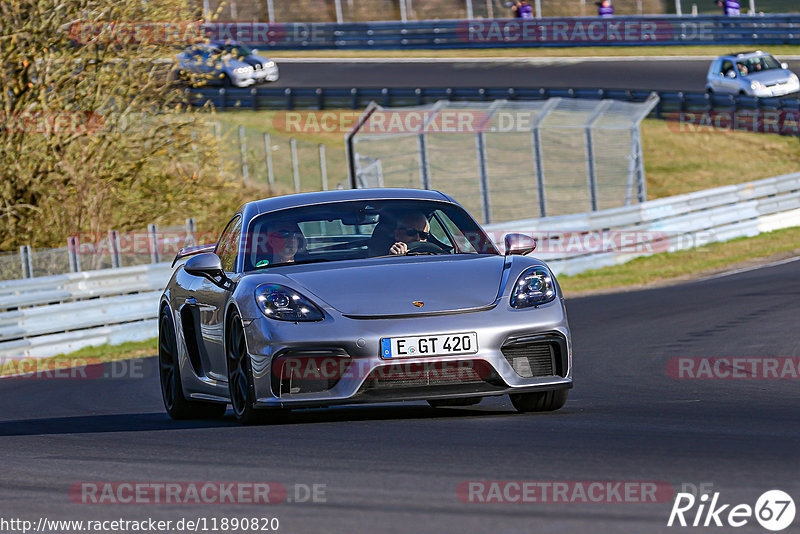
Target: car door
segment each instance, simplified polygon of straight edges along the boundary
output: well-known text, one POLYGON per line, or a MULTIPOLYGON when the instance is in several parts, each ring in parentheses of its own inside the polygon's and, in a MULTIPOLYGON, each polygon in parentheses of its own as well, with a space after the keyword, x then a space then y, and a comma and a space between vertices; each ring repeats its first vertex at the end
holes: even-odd
POLYGON ((722 63, 719 74, 717 78, 718 82, 715 88, 719 93, 738 94, 738 73, 734 63, 730 60, 724 60, 722 63), (733 73, 733 78, 729 73, 733 73))
MULTIPOLYGON (((232 290, 230 284, 221 286, 208 279, 204 278, 202 284, 195 293, 196 303, 199 313, 201 336, 209 361, 210 367, 206 374, 212 378, 227 381, 227 372, 224 349, 224 322, 225 305, 232 290)), ((237 214, 229 223, 221 235, 215 251, 220 258, 222 266, 228 278, 235 276, 242 223, 242 217, 237 214)))

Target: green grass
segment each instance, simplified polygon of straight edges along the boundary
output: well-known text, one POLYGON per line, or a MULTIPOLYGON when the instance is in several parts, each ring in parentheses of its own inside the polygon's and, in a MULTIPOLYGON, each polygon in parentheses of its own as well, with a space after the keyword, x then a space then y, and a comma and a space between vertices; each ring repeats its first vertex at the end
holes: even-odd
MULTIPOLYGON (((276 51, 269 56, 276 60, 292 58, 445 58, 484 57, 488 58, 499 57, 517 58, 564 57, 574 58, 581 57, 678 56, 717 56, 747 48, 742 46, 641 46, 571 47, 503 48, 471 49, 467 50, 455 49, 429 50, 322 50, 276 51)), ((800 46, 792 45, 778 45, 765 47, 767 51, 777 56, 800 55, 800 46)))
POLYGON ((760 234, 754 237, 737 239, 722 243, 715 243, 693 249, 638 258, 622 265, 593 270, 572 276, 560 276, 559 281, 566 295, 587 292, 635 287, 662 282, 696 278, 718 272, 751 265, 754 260, 768 261, 781 259, 800 255, 800 226, 760 234))
POLYGON ((70 367, 90 365, 108 362, 145 357, 157 355, 157 338, 143 341, 129 342, 118 345, 107 345, 87 347, 71 353, 54 356, 49 358, 16 360, 6 359, 0 361, 0 376, 5 376, 32 371, 50 372, 70 367))

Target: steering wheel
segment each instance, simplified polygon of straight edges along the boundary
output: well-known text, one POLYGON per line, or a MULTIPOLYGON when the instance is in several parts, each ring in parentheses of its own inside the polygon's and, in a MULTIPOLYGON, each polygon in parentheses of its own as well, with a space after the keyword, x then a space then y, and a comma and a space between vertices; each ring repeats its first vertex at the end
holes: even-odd
POLYGON ((408 250, 407 254, 442 254, 446 253, 444 249, 433 243, 425 241, 416 241, 408 244, 408 250))

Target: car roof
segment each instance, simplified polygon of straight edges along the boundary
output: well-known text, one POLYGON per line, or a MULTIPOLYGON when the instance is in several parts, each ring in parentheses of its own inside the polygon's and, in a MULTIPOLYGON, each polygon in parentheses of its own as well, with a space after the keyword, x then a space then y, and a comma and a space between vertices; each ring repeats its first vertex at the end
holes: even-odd
POLYGON ((289 208, 345 201, 402 199, 409 200, 423 200, 442 201, 457 204, 451 197, 438 191, 418 189, 379 188, 371 189, 350 189, 294 194, 280 196, 249 202, 242 207, 242 212, 249 212, 250 217, 260 214, 289 208))
POLYGON ((760 50, 750 51, 734 52, 730 54, 720 56, 719 58, 744 59, 755 57, 760 57, 772 55, 760 50))

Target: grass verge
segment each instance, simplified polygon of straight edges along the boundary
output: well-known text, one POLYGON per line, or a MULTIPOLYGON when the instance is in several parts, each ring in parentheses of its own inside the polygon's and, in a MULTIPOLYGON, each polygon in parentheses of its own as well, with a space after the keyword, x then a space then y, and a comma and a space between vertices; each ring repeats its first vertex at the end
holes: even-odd
POLYGON ((703 247, 670 253, 663 253, 635 259, 623 265, 588 271, 574 276, 559 276, 559 282, 566 295, 572 297, 595 292, 611 292, 615 290, 640 288, 655 285, 661 285, 710 276, 716 273, 749 267, 800 255, 800 226, 760 234, 754 237, 731 240, 727 242, 710 244, 703 247))
MULTIPOLYGON (((269 56, 273 59, 308 58, 448 58, 457 59, 467 57, 496 58, 532 58, 555 57, 568 58, 591 57, 678 56, 717 56, 741 50, 742 46, 701 46, 640 46, 636 47, 620 46, 592 47, 551 47, 464 49, 420 50, 316 50, 276 51, 269 56)), ((767 47, 767 51, 777 56, 800 55, 800 46, 781 45, 767 47)))
POLYGON ((156 355, 158 342, 157 337, 143 341, 129 342, 118 345, 107 345, 87 347, 74 352, 41 359, 26 358, 17 360, 9 359, 0 359, 0 377, 32 372, 50 373, 70 367, 92 365, 109 362, 152 356, 156 355))

